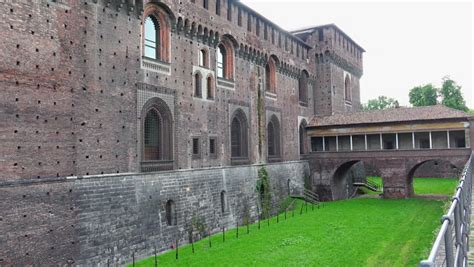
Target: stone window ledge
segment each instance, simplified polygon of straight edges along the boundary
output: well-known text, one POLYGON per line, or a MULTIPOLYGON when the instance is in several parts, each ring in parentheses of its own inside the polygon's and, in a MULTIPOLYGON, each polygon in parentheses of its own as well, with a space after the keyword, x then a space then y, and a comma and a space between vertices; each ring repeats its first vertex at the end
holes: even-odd
POLYGON ((234 81, 223 78, 218 77, 217 80, 217 87, 225 89, 233 90, 235 89, 235 85, 234 81))
POLYGON ((168 63, 158 60, 153 59, 146 57, 142 57, 141 62, 141 68, 147 70, 167 75, 171 75, 171 65, 168 63))
POLYGON ((147 161, 141 161, 140 164, 140 171, 143 172, 153 172, 162 171, 173 170, 173 161, 171 160, 151 160, 147 161))
POLYGON ((265 96, 270 99, 275 100, 277 99, 277 94, 272 92, 266 91, 265 92, 265 96))
POLYGON ((250 162, 248 157, 232 157, 231 160, 231 165, 242 165, 249 164, 250 162))

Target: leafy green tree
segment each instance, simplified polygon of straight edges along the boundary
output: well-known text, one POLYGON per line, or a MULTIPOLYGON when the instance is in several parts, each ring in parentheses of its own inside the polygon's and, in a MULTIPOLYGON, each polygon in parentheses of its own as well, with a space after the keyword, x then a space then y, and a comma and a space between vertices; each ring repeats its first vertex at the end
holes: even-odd
POLYGON ((363 110, 367 111, 372 110, 378 110, 390 108, 396 108, 400 107, 398 101, 393 98, 391 98, 384 96, 379 96, 378 98, 374 99, 370 99, 366 105, 363 105, 363 110))
POLYGON ((455 81, 454 81, 447 76, 443 78, 443 82, 442 86, 440 90, 440 94, 442 98, 441 103, 445 106, 464 111, 468 111, 465 101, 462 95, 461 88, 461 86, 457 85, 455 81))
POLYGON ((468 109, 468 113, 474 116, 474 109, 470 109, 469 111, 468 109))
POLYGON ((423 86, 418 86, 411 89, 409 93, 409 102, 414 106, 426 106, 435 105, 437 104, 437 100, 438 94, 437 90, 432 84, 428 84, 423 86))

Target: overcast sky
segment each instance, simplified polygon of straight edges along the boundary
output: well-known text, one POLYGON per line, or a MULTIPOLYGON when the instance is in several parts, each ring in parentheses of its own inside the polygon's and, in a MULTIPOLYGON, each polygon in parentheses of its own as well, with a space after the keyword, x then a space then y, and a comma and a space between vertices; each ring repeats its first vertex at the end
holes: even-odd
POLYGON ((363 103, 382 94, 396 99, 403 105, 408 105, 408 91, 415 86, 430 83, 440 86, 442 78, 447 74, 460 85, 468 106, 474 109, 473 92, 473 4, 469 2, 385 2, 338 2, 294 0, 241 0, 247 5, 285 29, 292 30, 308 26, 335 23, 367 51, 364 55, 364 74, 361 80, 361 97, 363 103))

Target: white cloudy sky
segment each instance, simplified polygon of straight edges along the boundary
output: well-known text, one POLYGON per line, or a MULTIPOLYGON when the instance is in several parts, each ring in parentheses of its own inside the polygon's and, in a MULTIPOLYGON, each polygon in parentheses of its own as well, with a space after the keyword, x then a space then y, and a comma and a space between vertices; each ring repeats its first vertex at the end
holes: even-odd
POLYGON ((469 2, 391 2, 387 1, 377 2, 360 2, 356 1, 338 2, 299 0, 241 0, 247 5, 287 30, 291 30, 308 26, 335 23, 367 51, 364 55, 364 75, 361 81, 361 96, 363 102, 381 95, 397 98, 402 105, 408 105, 408 90, 415 86, 430 83, 440 86, 442 77, 448 75, 463 87, 463 94, 469 107, 474 108, 473 79, 473 4, 469 2))

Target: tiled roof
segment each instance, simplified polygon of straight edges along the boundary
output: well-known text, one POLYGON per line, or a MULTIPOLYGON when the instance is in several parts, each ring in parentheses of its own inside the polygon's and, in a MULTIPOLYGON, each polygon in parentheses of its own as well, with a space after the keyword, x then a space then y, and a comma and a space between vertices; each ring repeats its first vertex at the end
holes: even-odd
POLYGON ((316 127, 337 126, 363 124, 386 123, 433 120, 454 119, 465 119, 473 116, 465 112, 447 107, 442 105, 434 105, 436 106, 414 107, 409 108, 405 107, 381 110, 377 110, 362 112, 344 113, 327 116, 313 116, 307 127, 316 127))

